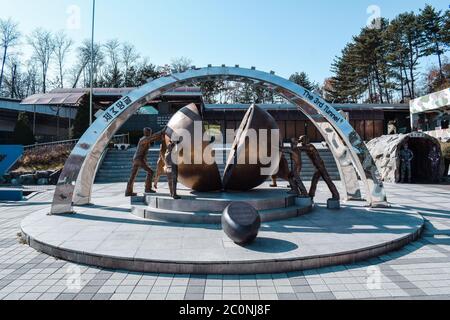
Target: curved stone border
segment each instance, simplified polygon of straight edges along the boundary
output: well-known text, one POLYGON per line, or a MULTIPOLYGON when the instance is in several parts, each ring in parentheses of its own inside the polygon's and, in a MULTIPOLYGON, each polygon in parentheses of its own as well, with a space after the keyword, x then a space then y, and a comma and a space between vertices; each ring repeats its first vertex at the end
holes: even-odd
POLYGON ((313 255, 295 258, 279 259, 268 259, 241 261, 207 261, 203 262, 189 261, 171 261, 128 258, 90 253, 77 250, 72 250, 44 243, 36 239, 22 228, 22 235, 24 239, 32 248, 55 257, 77 263, 105 268, 120 269, 139 272, 186 274, 257 274, 290 272, 353 263, 382 255, 392 251, 398 250, 419 238, 424 230, 424 218, 417 214, 422 222, 416 230, 400 238, 364 248, 322 255, 313 255))
POLYGON ((60 259, 82 264, 105 268, 118 269, 122 269, 137 272, 160 273, 187 274, 259 274, 292 272, 354 263, 376 257, 393 251, 398 250, 420 238, 423 231, 423 226, 420 230, 402 239, 388 243, 373 247, 355 251, 338 253, 332 255, 320 256, 314 256, 298 259, 259 261, 237 262, 212 262, 204 263, 190 262, 156 261, 133 259, 124 259, 120 257, 115 257, 95 255, 89 253, 67 250, 51 246, 40 242, 27 235, 22 231, 23 236, 26 243, 36 250, 60 259))

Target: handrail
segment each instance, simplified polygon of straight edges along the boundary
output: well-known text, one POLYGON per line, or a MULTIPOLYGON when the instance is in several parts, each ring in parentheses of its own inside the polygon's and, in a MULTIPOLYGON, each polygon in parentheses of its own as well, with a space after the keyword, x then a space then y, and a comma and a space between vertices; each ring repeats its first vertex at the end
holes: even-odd
MULTIPOLYGON (((75 139, 71 140, 66 140, 53 142, 24 146, 24 151, 35 149, 35 148, 52 146, 61 145, 75 145, 78 143, 79 139, 75 139)), ((117 135, 112 138, 112 142, 116 139, 126 138, 127 139, 123 139, 124 143, 129 143, 130 139, 130 135, 129 133, 127 134, 117 135)))

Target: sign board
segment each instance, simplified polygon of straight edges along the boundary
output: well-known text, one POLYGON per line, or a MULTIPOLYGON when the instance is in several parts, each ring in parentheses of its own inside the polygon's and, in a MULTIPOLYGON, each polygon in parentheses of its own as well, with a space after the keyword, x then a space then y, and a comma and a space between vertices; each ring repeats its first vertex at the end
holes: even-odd
POLYGON ((23 146, 19 145, 0 145, 0 176, 2 176, 8 172, 11 168, 21 157, 24 151, 24 150, 23 146))
POLYGON ((425 138, 426 136, 426 134, 422 132, 413 132, 409 134, 409 137, 412 138, 425 138))

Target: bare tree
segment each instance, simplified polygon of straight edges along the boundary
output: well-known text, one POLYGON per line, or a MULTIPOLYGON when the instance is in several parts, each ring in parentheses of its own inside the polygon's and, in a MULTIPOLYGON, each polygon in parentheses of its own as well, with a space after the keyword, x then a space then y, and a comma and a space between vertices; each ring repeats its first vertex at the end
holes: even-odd
MULTIPOLYGON (((91 45, 90 40, 85 40, 79 48, 77 49, 78 53, 77 61, 76 65, 72 69, 72 87, 75 88, 77 87, 83 74, 90 74, 91 64, 90 65, 91 55, 91 45)), ((98 75, 100 67, 103 63, 104 59, 104 56, 101 45, 97 44, 94 44, 93 56, 94 64, 93 74, 94 78, 94 84, 98 83, 98 75)), ((86 81, 86 76, 84 80, 84 85, 86 86, 90 85, 86 81)))
POLYGON ((189 69, 192 65, 192 60, 188 58, 184 57, 178 57, 180 58, 175 58, 171 60, 171 65, 170 65, 172 73, 180 73, 185 71, 189 69))
POLYGON ((42 92, 46 94, 47 76, 49 67, 51 59, 53 55, 55 47, 54 35, 50 32, 39 28, 32 32, 32 33, 28 38, 28 43, 32 46, 33 50, 33 55, 39 62, 41 66, 42 78, 42 92))
POLYGON ((27 96, 35 94, 38 91, 39 73, 37 63, 35 59, 31 59, 26 63, 27 67, 27 68, 24 81, 24 89, 25 93, 24 96, 27 96))
POLYGON ((137 52, 135 47, 131 44, 127 43, 124 43, 121 49, 123 65, 124 65, 124 82, 126 85, 129 81, 128 77, 130 68, 133 62, 136 62, 140 57, 140 56, 137 52))
POLYGON ((19 54, 13 53, 8 55, 7 60, 5 64, 4 81, 3 80, 4 94, 5 96, 9 96, 11 98, 16 98, 18 95, 18 78, 20 78, 18 67, 20 65, 20 61, 19 54))
POLYGON ((108 63, 104 72, 104 85, 108 87, 114 87, 116 88, 121 86, 122 82, 122 75, 120 71, 120 65, 121 61, 120 56, 120 43, 117 39, 113 39, 106 42, 104 46, 105 50, 106 58, 107 56, 108 63))
POLYGON ((6 20, 0 19, 0 45, 3 49, 3 54, 2 65, 0 75, 0 91, 1 91, 4 74, 4 69, 7 58, 8 49, 16 45, 18 42, 21 35, 18 29, 18 24, 13 21, 10 18, 6 20))
POLYGON ((107 41, 104 46, 105 47, 110 66, 113 68, 119 69, 120 59, 120 44, 118 40, 117 39, 113 39, 108 41, 107 41))
POLYGON ((58 66, 59 76, 58 80, 60 88, 64 87, 64 73, 65 62, 66 58, 70 51, 73 45, 73 39, 68 38, 64 32, 61 32, 54 36, 54 50, 58 66))

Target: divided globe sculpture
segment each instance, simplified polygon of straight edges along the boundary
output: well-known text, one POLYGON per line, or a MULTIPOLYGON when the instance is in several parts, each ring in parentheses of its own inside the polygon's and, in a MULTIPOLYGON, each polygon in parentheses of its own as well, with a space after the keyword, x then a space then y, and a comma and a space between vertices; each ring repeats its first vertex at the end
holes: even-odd
MULTIPOLYGON (((175 141, 179 143, 180 149, 178 155, 178 181, 185 186, 197 192, 230 191, 249 191, 261 185, 278 170, 278 166, 271 167, 273 163, 280 163, 280 152, 270 153, 273 148, 272 143, 276 143, 278 149, 281 141, 272 141, 270 134, 271 130, 278 130, 278 125, 270 114, 256 105, 252 105, 246 114, 232 146, 225 170, 224 177, 222 178, 218 166, 215 161, 214 151, 211 155, 204 151, 212 146, 212 141, 198 143, 198 135, 204 136, 203 120, 199 110, 195 104, 190 104, 179 111, 173 116, 166 127, 161 150, 161 156, 166 152, 167 146, 175 141), (259 134, 263 129, 268 132, 267 137, 256 136, 258 143, 254 144, 247 138, 250 130, 259 134), (262 152, 270 151, 267 155, 271 160, 264 164, 260 157, 262 145, 267 149, 262 152), (201 128, 200 132, 195 132, 197 124, 197 130, 201 128), (253 164, 250 159, 256 160, 253 164)), ((157 185, 165 161, 158 163, 158 172, 155 183, 157 185)))

